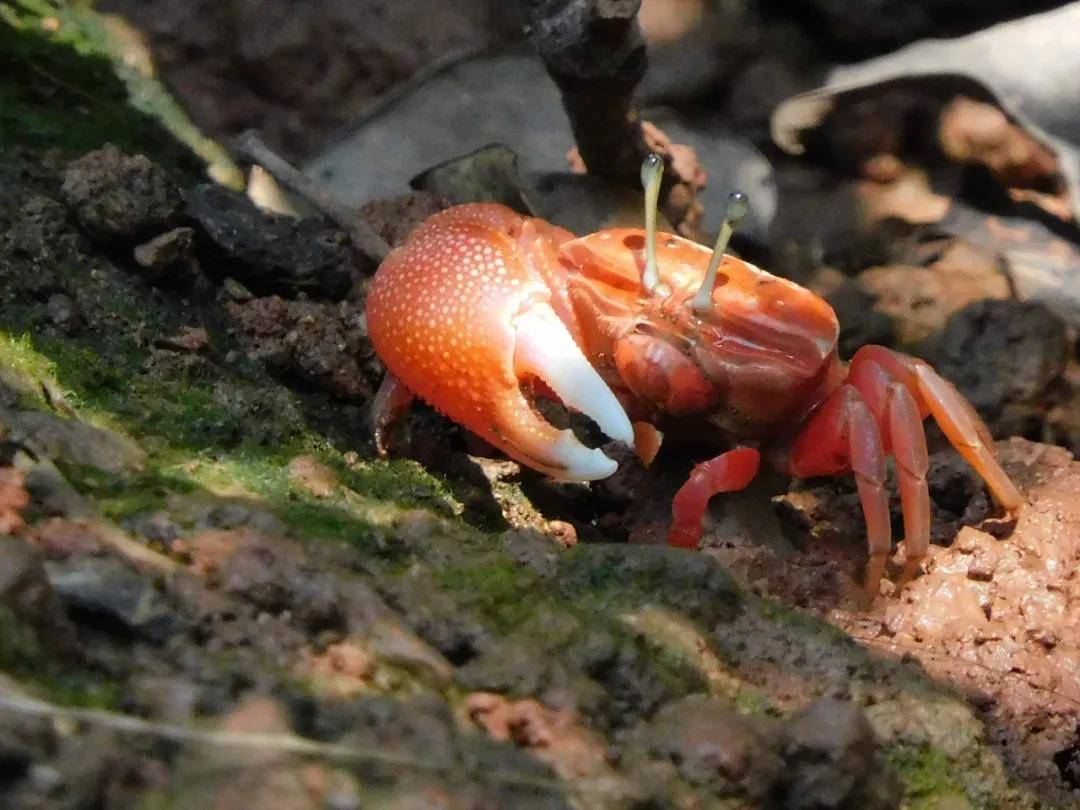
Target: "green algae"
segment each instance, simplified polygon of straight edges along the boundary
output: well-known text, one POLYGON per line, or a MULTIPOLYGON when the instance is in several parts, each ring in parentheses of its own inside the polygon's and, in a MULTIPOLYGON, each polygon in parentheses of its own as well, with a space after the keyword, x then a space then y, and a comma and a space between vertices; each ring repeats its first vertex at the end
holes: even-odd
POLYGON ((16 144, 37 149, 57 149, 72 157, 111 142, 124 149, 147 154, 166 165, 194 174, 202 166, 220 181, 239 187, 243 176, 221 146, 202 135, 183 109, 154 76, 135 34, 117 20, 97 12, 90 4, 57 0, 16 0, 0 7, 0 151, 16 144))

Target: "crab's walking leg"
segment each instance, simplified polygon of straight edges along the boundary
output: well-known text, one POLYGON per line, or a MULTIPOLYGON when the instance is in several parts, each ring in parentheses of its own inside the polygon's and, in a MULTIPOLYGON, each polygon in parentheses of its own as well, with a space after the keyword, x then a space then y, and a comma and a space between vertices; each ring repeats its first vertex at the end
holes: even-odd
POLYGON ((811 477, 834 474, 850 468, 854 473, 867 528, 868 560, 865 576, 865 593, 869 600, 877 594, 880 581, 891 546, 891 530, 886 483, 885 451, 874 415, 855 385, 845 384, 832 393, 797 438, 791 454, 790 472, 797 477, 811 477))
MULTIPOLYGON (((858 379, 867 376, 861 367, 867 364, 874 364, 891 380, 903 384, 913 396, 919 408, 920 419, 931 413, 952 444, 965 458, 987 483, 997 499, 1007 510, 1016 510, 1023 502, 1023 498, 994 457, 989 432, 970 404, 954 387, 925 362, 900 354, 879 346, 866 346, 858 351, 851 361, 850 376, 863 389, 858 379)), ((876 414, 881 414, 880 405, 869 401, 876 414)))
POLYGON ((905 568, 896 589, 901 589, 918 571, 919 566, 929 547, 931 520, 929 492, 926 476, 929 465, 925 435, 918 407, 909 391, 900 383, 891 383, 887 390, 888 434, 892 452, 897 466, 905 535, 905 568))
POLYGON ((1008 510, 1015 510, 1023 504, 1023 498, 997 461, 991 449, 988 431, 971 406, 950 383, 937 374, 930 366, 916 362, 914 371, 918 386, 917 391, 952 444, 984 479, 1000 503, 1008 510))
POLYGON ((388 371, 383 379, 371 405, 370 417, 372 425, 374 440, 378 454, 385 457, 387 455, 386 438, 393 426, 411 405, 414 396, 405 385, 388 371))
POLYGON ((852 367, 848 382, 857 388, 873 413, 883 439, 886 452, 893 455, 896 461, 904 526, 905 550, 905 569, 897 586, 898 590, 914 577, 929 547, 931 516, 929 492, 926 476, 929 466, 925 435, 922 423, 923 415, 912 392, 901 382, 896 380, 872 359, 862 358, 852 367))
POLYGON ((669 537, 669 544, 682 547, 696 548, 702 536, 702 521, 710 499, 715 493, 741 491, 752 481, 760 467, 760 452, 753 448, 738 448, 696 465, 687 481, 678 491, 673 502, 673 524, 669 537))

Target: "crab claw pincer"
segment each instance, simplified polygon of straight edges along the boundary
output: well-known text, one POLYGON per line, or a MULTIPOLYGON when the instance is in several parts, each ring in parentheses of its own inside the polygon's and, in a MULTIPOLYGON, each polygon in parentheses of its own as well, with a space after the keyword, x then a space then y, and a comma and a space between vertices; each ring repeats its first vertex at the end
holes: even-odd
POLYGON ((568 430, 559 430, 539 415, 521 381, 538 379, 568 407, 588 415, 609 437, 633 445, 633 428, 619 401, 581 352, 570 331, 552 308, 552 292, 544 276, 554 272, 555 245, 573 236, 545 224, 544 231, 502 205, 478 204, 455 207, 430 218, 384 261, 373 280, 367 301, 368 329, 375 348, 392 375, 430 405, 526 465, 566 480, 594 480, 613 474, 617 464, 599 450, 586 447, 568 430))

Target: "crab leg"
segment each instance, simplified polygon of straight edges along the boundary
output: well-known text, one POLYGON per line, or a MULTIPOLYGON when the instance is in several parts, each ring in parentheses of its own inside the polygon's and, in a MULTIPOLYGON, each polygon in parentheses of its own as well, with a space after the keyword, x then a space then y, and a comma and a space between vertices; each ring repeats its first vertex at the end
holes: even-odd
POLYGON ((415 396, 392 373, 387 372, 384 377, 371 405, 370 416, 376 450, 380 456, 387 456, 386 438, 393 426, 408 409, 415 396))
POLYGON ((865 574, 865 594, 869 600, 877 594, 880 581, 891 546, 891 529, 886 481, 885 451, 880 432, 872 412, 858 388, 850 384, 845 384, 833 392, 809 422, 797 439, 791 453, 790 474, 801 478, 835 474, 850 469, 854 472, 861 505, 866 519, 869 557, 865 574))
POLYGON ((905 535, 905 568, 897 585, 898 592, 918 571, 919 565, 929 548, 931 520, 929 490, 926 478, 929 465, 925 435, 919 410, 910 392, 900 383, 889 384, 887 401, 889 442, 897 465, 905 535))
MULTIPOLYGON (((1022 496, 997 462, 992 449, 992 440, 986 427, 972 407, 953 385, 940 376, 934 369, 924 362, 878 346, 865 346, 857 352, 851 361, 850 376, 855 381, 868 374, 860 366, 873 363, 891 380, 901 383, 913 395, 922 419, 931 413, 950 442, 983 478, 1000 503, 1008 510, 1016 510, 1023 502, 1022 496)), ((875 402, 871 402, 876 414, 882 414, 875 402)))
POLYGON ((687 481, 678 491, 672 504, 673 524, 669 537, 669 544, 686 548, 696 548, 702 536, 702 522, 710 498, 717 493, 739 491, 746 488, 758 472, 760 465, 760 452, 753 448, 738 448, 696 465, 687 481))
POLYGON ((929 547, 931 516, 929 492, 926 476, 929 466, 922 412, 915 398, 905 384, 895 380, 873 359, 862 359, 852 367, 848 382, 857 388, 873 413, 883 439, 886 452, 894 456, 897 467, 904 526, 905 550, 905 568, 897 587, 899 591, 915 574, 929 547))
POLYGON ((1000 466, 989 446, 990 440, 987 429, 969 404, 950 383, 942 378, 928 365, 915 362, 915 374, 918 386, 917 391, 952 444, 984 479, 1001 504, 1008 510, 1016 510, 1023 502, 1022 496, 1000 466))

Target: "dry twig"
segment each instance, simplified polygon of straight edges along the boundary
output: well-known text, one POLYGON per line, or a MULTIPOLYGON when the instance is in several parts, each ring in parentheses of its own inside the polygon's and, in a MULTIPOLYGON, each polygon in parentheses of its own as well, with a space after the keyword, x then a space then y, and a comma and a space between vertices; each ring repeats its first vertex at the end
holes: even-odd
POLYGON ((275 152, 252 130, 239 135, 233 144, 233 150, 238 159, 260 165, 284 186, 306 199, 319 211, 346 230, 355 247, 368 256, 377 264, 387 256, 391 248, 353 209, 334 198, 309 177, 298 170, 275 152))

